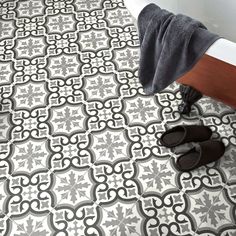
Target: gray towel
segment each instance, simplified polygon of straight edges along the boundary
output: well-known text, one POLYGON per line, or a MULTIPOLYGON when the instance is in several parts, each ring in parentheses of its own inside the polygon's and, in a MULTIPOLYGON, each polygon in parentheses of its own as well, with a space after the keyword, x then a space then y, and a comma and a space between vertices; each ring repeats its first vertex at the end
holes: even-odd
POLYGON ((153 94, 161 91, 187 72, 193 68, 193 67, 208 49, 221 36, 219 36, 208 31, 206 27, 200 22, 182 14, 175 15, 161 8, 154 4, 149 4, 140 12, 138 19, 138 27, 141 50, 140 51, 139 74, 139 79, 143 87, 146 94, 153 94))

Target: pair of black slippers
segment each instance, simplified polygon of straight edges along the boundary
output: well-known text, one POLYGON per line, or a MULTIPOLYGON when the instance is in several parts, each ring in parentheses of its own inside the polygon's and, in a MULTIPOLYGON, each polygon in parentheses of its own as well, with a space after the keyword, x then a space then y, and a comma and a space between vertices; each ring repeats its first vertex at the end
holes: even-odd
POLYGON ((199 125, 183 125, 181 126, 177 126, 163 133, 160 139, 161 144, 166 147, 172 148, 185 143, 192 142, 199 142, 199 147, 195 147, 191 149, 182 155, 178 157, 176 164, 176 168, 181 171, 190 171, 199 167, 210 163, 218 160, 225 152, 225 147, 222 141, 209 140, 212 134, 212 130, 208 127, 199 125))

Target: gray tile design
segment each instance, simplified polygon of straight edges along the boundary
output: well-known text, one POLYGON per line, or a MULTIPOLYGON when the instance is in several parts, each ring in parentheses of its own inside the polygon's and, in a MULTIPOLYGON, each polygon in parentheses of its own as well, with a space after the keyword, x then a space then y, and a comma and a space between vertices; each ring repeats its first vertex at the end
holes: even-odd
POLYGON ((0 5, 0 235, 23 236, 43 235, 98 236, 106 235, 117 236, 190 236, 194 235, 207 236, 236 236, 236 115, 235 111, 221 103, 205 97, 195 104, 189 117, 178 113, 178 106, 181 101, 178 84, 174 83, 162 92, 153 96, 146 96, 138 80, 139 44, 138 35, 131 16, 121 0, 1 0, 0 5), (193 144, 183 145, 173 149, 163 148, 159 142, 160 135, 168 128, 179 124, 206 124, 213 130, 213 139, 222 140, 226 146, 226 153, 219 161, 200 168, 189 173, 181 173, 175 169, 174 163, 179 154, 190 148, 193 144))

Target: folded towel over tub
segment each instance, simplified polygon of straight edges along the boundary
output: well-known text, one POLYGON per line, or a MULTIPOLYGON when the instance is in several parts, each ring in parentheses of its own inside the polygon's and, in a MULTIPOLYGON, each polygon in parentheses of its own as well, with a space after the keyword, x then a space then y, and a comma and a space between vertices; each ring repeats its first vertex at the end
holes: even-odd
POLYGON ((219 36, 208 31, 206 27, 200 22, 189 17, 181 14, 174 15, 174 14, 163 9, 154 4, 149 4, 140 12, 138 19, 138 27, 141 50, 140 53, 140 57, 139 78, 146 94, 153 94, 161 91, 173 82, 190 70, 207 50, 220 36, 219 36))

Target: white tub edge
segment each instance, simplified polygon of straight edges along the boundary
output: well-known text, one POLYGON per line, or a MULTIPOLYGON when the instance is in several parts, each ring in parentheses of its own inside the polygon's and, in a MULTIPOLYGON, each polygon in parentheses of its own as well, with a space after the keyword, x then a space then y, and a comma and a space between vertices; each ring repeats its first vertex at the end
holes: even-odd
POLYGON ((213 57, 235 66, 236 66, 236 43, 234 43, 226 39, 221 38, 221 39, 218 40, 207 50, 206 54, 213 57))

